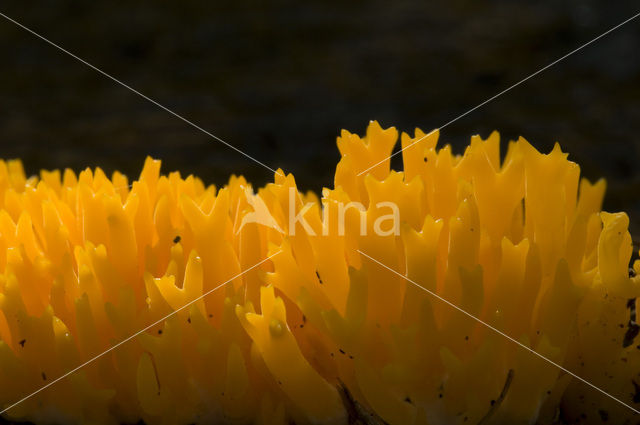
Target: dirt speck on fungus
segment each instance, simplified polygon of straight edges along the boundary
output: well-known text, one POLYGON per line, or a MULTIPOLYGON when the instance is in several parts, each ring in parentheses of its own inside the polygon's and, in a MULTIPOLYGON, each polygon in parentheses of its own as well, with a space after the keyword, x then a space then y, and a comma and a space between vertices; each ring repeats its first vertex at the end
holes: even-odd
POLYGON ((636 403, 640 403, 640 385, 635 382, 635 380, 631 380, 632 383, 634 387, 633 402, 636 403))
POLYGON ((498 398, 494 400, 492 399, 490 403, 491 407, 482 419, 478 423, 478 425, 481 425, 489 422, 492 416, 495 412, 500 406, 506 396, 512 382, 514 374, 514 370, 510 369, 508 373, 502 390, 498 398))
MULTIPOLYGON (((343 404, 348 415, 347 422, 350 425, 383 425, 387 423, 376 414, 358 402, 352 395, 346 386, 339 379, 338 391, 341 397, 343 404)), ((406 399, 405 397, 405 402, 412 403, 408 396, 406 399)))
MULTIPOLYGON (((629 299, 627 303, 627 307, 630 311, 630 317, 627 325, 628 327, 625 333, 622 344, 623 348, 625 348, 633 344, 634 340, 640 332, 640 326, 636 322, 636 308, 635 299, 629 299)), ((623 327, 623 325, 620 326, 623 327)))
POLYGON ((598 412, 602 421, 605 422, 607 422, 609 418, 609 416, 608 412, 602 409, 601 408, 598 412))

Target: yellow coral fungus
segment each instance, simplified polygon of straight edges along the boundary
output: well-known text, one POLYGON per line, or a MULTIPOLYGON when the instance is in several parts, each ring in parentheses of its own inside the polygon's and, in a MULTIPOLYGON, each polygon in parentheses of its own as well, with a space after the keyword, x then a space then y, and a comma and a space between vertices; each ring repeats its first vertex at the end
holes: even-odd
POLYGON ((633 418, 640 399, 640 351, 636 346, 635 298, 640 294, 640 279, 627 273, 632 250, 627 215, 600 212, 605 183, 580 180, 579 169, 557 145, 550 154, 541 154, 523 139, 510 143, 502 161, 497 132, 485 140, 474 136, 463 155, 453 155, 449 146, 437 148, 438 132, 402 136, 404 171, 391 171, 388 157, 399 136, 394 128, 384 129, 372 121, 364 138, 344 131, 337 141, 342 157, 336 168, 334 189, 323 189, 322 198, 298 192, 293 176, 276 173, 274 182, 256 191, 241 177, 233 177, 223 189, 205 185, 194 176, 160 175, 160 161, 148 159, 138 180, 129 186, 127 178, 116 172, 110 180, 100 169, 43 173, 27 179, 19 161, 0 162, 0 401, 5 419, 44 423, 190 423, 331 424, 383 421, 390 424, 589 423, 609 419, 620 424, 633 418), (548 362, 430 295, 428 290, 543 356, 548 362), (568 370, 621 401, 620 403, 567 374, 568 370))

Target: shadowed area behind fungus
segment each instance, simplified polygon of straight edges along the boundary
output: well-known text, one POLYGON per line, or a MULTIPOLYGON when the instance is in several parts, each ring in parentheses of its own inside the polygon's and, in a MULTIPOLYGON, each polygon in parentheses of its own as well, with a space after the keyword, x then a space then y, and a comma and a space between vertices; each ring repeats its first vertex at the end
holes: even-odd
MULTIPOLYGON (((363 2, 313 1, 289 6, 281 2, 244 4, 188 1, 178 3, 97 1, 89 3, 66 0, 27 6, 17 0, 4 1, 2 11, 188 118, 265 163, 294 173, 301 187, 317 191, 332 184, 332 168, 338 157, 334 138, 341 128, 363 131, 370 119, 407 131, 436 128, 636 13, 636 2, 557 1, 531 2, 519 1, 363 2)), ((167 169, 196 174, 208 182, 223 184, 231 174, 242 174, 259 186, 272 179, 271 173, 8 22, 0 21, 0 48, 4 60, 0 73, 0 157, 22 157, 29 172, 53 168, 97 166, 135 176, 147 154, 162 159, 167 169)), ((549 151, 556 140, 590 179, 608 178, 606 211, 630 211, 632 234, 638 235, 640 171, 635 165, 640 144, 640 56, 640 26, 632 22, 445 129, 442 138, 461 154, 470 133, 486 136, 496 128, 507 139, 524 135, 542 151, 549 151)))

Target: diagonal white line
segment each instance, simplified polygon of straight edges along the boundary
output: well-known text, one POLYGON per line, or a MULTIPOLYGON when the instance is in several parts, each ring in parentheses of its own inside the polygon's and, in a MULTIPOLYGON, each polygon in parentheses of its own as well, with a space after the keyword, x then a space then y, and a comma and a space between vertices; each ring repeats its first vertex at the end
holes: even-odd
POLYGON ((108 78, 167 112, 191 126, 237 152, 256 163, 276 174, 282 174, 222 139, 182 116, 142 93, 88 62, 53 42, 31 29, 18 22, 0 11, 0 16, 11 22, 54 47, 89 67, 108 78))
POLYGON ((73 369, 64 374, 30 394, 0 411, 0 416, 14 407, 23 402, 72 374, 89 364, 100 358, 153 327, 205 297, 220 288, 224 286, 230 282, 262 264, 282 252, 283 251, 279 251, 248 268, 219 285, 208 291, 167 315, 139 331, 116 344, 73 369))
POLYGON ((517 345, 556 367, 594 389, 633 411, 637 414, 640 414, 640 411, 636 409, 617 398, 613 396, 591 383, 555 362, 551 360, 491 325, 482 320, 437 294, 432 291, 427 289, 400 273, 396 271, 358 249, 359 253, 386 269, 390 271, 433 296, 474 320, 506 338, 517 345))
POLYGON ((421 137, 400 150, 360 172, 357 176, 360 176, 374 168, 389 159, 399 154, 405 150, 431 135, 437 130, 441 130, 497 98, 553 66, 612 32, 640 16, 640 12, 624 21, 577 48, 570 52, 509 87, 462 114, 451 120, 442 126, 421 137))

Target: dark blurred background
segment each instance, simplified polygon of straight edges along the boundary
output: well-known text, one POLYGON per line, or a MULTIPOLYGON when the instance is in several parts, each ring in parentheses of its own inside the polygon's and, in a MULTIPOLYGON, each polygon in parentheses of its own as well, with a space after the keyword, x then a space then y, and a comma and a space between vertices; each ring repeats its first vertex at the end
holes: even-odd
MULTIPOLYGON (((294 172, 300 188, 317 190, 332 185, 334 167, 339 157, 334 140, 342 128, 362 134, 371 118, 411 133, 416 125, 428 131, 443 124, 640 11, 638 1, 514 1, 324 1, 285 2, 129 1, 41 1, 3 0, 0 7, 3 12, 268 165, 294 172)), ((177 170, 201 176, 206 182, 221 184, 233 173, 242 173, 258 186, 272 179, 273 174, 0 17, 0 158, 21 157, 29 174, 45 168, 100 166, 109 172, 118 169, 135 177, 147 154, 162 159, 164 171, 177 170)), ((470 135, 499 129, 507 140, 523 135, 541 151, 549 151, 556 140, 591 180, 606 176, 609 186, 605 208, 630 211, 633 232, 638 236, 640 215, 640 31, 639 18, 445 129, 441 138, 461 153, 470 135)))

